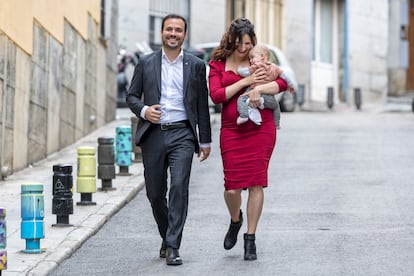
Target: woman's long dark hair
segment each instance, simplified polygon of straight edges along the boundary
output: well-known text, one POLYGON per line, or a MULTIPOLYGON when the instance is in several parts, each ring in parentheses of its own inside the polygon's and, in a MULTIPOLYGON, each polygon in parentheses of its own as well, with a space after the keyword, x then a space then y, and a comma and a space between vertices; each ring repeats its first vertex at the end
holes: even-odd
POLYGON ((211 60, 217 61, 218 60, 225 60, 229 56, 237 49, 238 45, 236 42, 241 42, 242 38, 245 34, 249 35, 253 45, 256 45, 257 41, 255 32, 254 31, 254 26, 248 19, 244 18, 239 18, 234 20, 233 20, 227 29, 222 38, 219 46, 215 48, 211 56, 211 60))

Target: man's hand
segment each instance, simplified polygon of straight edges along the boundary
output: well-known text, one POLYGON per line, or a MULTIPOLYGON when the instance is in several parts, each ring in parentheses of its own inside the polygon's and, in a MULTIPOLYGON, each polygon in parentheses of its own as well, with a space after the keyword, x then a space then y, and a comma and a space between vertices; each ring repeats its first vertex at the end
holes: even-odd
POLYGON ((150 121, 152 123, 158 123, 161 117, 161 110, 160 112, 161 105, 157 104, 155 105, 149 106, 147 110, 145 112, 145 116, 146 120, 150 121))
POLYGON ((210 154, 211 148, 209 147, 202 147, 201 149, 200 147, 200 152, 198 153, 198 157, 199 157, 201 162, 208 158, 210 154))

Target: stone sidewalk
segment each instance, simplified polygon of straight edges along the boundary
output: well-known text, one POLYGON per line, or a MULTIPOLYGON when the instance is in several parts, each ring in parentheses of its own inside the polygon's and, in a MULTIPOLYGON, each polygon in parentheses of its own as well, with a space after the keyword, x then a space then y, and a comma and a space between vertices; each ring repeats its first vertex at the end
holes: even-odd
MULTIPOLYGON (((7 212, 6 220, 7 228, 7 269, 2 271, 2 276, 15 275, 46 275, 60 263, 78 249, 90 236, 94 235, 104 223, 138 193, 143 187, 144 183, 142 163, 133 163, 129 168, 130 176, 117 176, 112 181, 112 186, 117 190, 104 192, 100 191, 101 180, 96 180, 97 192, 92 194, 92 200, 97 205, 83 206, 77 206, 76 202, 80 202, 80 194, 76 192, 77 167, 77 148, 83 146, 91 146, 98 148, 97 137, 115 137, 116 127, 123 125, 130 126, 132 113, 127 109, 118 109, 116 120, 104 126, 70 146, 58 152, 53 154, 25 169, 11 175, 4 181, 0 182, 0 206, 6 208, 7 212), (44 199, 44 226, 45 238, 40 240, 40 247, 44 249, 44 253, 34 254, 22 253, 26 246, 26 241, 20 237, 21 210, 21 184, 39 183, 44 185, 43 195, 44 199), (73 187, 74 214, 69 216, 69 223, 74 226, 62 227, 54 227, 57 217, 52 214, 52 203, 53 193, 52 189, 53 175, 53 167, 57 164, 69 164, 73 166, 73 187)), ((116 173, 120 168, 116 166, 116 173)))

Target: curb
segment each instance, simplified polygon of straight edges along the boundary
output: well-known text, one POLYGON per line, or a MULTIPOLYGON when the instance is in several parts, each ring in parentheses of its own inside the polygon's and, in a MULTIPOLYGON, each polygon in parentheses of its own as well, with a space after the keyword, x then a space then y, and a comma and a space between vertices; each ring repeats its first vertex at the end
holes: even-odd
MULTIPOLYGON (((126 192, 120 196, 114 197, 109 197, 108 201, 103 204, 101 208, 94 213, 87 217, 78 225, 69 234, 57 247, 57 249, 49 254, 34 267, 28 271, 27 275, 46 275, 53 271, 61 262, 68 258, 80 248, 84 242, 88 240, 92 236, 114 215, 140 192, 144 187, 144 179, 142 175, 138 175, 140 181, 138 186, 127 185, 121 189, 126 192)), ((135 178, 138 176, 133 176, 130 178, 135 178)))

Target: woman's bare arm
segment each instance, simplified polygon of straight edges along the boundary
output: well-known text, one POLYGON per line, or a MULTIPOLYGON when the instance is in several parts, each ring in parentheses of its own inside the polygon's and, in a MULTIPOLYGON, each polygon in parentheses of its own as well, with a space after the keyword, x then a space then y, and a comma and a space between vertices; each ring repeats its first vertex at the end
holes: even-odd
POLYGON ((279 78, 275 81, 274 81, 256 86, 256 87, 244 94, 249 96, 249 105, 252 107, 259 107, 260 105, 260 100, 261 94, 276 94, 280 92, 285 90, 287 87, 286 81, 280 78, 279 78))

